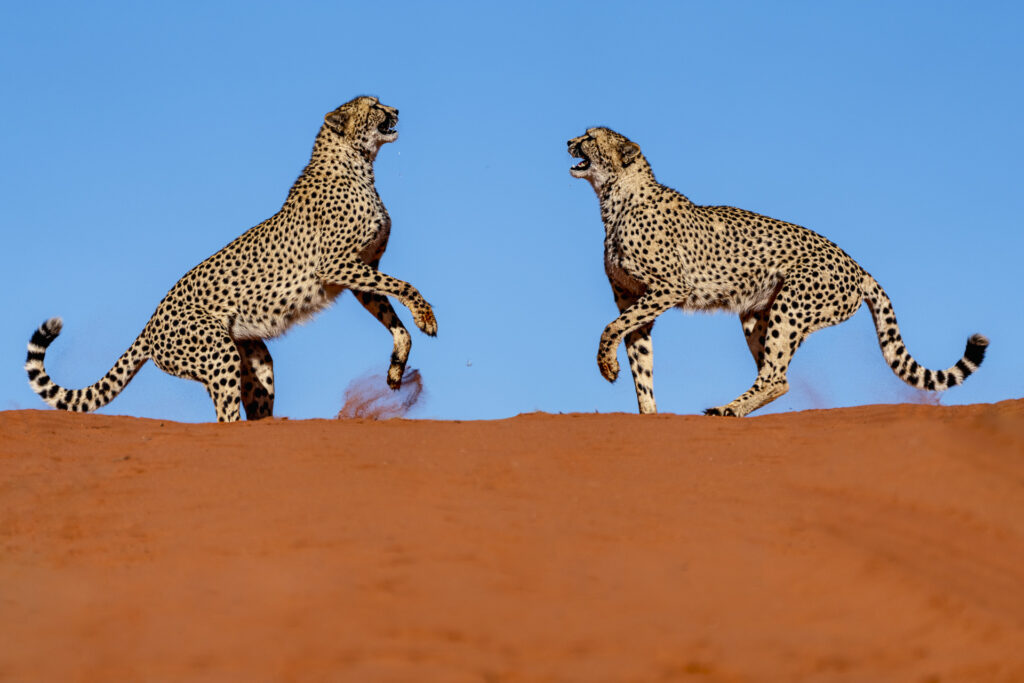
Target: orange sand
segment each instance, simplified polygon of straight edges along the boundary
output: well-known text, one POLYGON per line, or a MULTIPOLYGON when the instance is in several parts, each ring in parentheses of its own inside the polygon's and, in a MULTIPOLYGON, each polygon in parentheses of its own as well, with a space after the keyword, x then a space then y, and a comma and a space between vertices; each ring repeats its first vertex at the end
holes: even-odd
POLYGON ((1024 400, 963 407, 879 406, 735 419, 671 416, 533 414, 492 422, 370 421, 286 421, 198 425, 46 411, 0 412, 0 681, 824 681, 977 682, 1024 681, 1024 400))

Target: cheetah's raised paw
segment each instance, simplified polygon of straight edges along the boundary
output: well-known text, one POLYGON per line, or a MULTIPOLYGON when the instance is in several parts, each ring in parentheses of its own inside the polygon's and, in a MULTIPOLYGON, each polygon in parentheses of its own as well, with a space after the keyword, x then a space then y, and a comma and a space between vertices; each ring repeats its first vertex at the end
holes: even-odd
POLYGON ((436 319, 432 310, 428 305, 420 313, 415 316, 415 324, 426 334, 430 336, 436 336, 438 327, 436 319))
POLYGON ((619 365, 615 357, 606 359, 599 357, 598 360, 598 367, 603 377, 610 382, 615 382, 619 372, 619 365))

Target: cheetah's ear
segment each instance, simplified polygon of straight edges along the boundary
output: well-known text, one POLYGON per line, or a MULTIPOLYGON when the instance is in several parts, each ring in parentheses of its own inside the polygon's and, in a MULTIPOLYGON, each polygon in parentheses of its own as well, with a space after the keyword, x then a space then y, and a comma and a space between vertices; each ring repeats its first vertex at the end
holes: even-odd
POLYGON ((622 166, 624 168, 628 166, 638 158, 641 152, 639 145, 632 141, 628 141, 621 144, 619 150, 622 166))
POLYGON ((345 130, 345 125, 347 121, 347 115, 337 110, 325 114, 325 124, 340 135, 343 135, 345 130))

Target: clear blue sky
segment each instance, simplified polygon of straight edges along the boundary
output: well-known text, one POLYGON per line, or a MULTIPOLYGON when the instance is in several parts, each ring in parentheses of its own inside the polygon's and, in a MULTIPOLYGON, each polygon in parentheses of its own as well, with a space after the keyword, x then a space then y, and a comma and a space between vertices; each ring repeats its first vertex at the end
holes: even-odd
MULTIPOLYGON (((400 138, 377 157, 377 186, 394 222, 383 271, 416 284, 435 308, 441 332, 432 340, 415 331, 408 310, 398 309, 414 337, 410 366, 421 369, 427 393, 410 417, 457 419, 498 418, 531 411, 636 411, 635 398, 621 348, 622 377, 612 386, 600 377, 595 360, 599 334, 617 313, 602 268, 602 224, 590 185, 570 177, 565 141, 594 125, 609 126, 639 142, 659 179, 701 204, 730 204, 804 225, 833 239, 888 290, 911 353, 933 369, 952 365, 974 331, 992 338, 987 362, 967 383, 943 395, 943 403, 989 402, 1024 396, 1022 260, 1024 256, 1023 12, 1020 3, 822 2, 778 3, 319 3, 295 2, 57 3, 4 3, 0 16, 0 195, 2 199, 0 409, 46 408, 29 388, 21 367, 30 333, 47 317, 62 315, 66 327, 46 357, 49 373, 61 385, 78 388, 96 381, 137 335, 166 291, 191 267, 277 210, 306 161, 324 113, 357 94, 373 94, 401 110, 400 138)), ((347 295, 313 321, 270 343, 277 376, 276 415, 294 418, 333 417, 352 378, 387 369, 391 336, 347 295)), ((655 325, 655 389, 661 412, 690 413, 727 402, 748 388, 756 374, 735 316, 668 312, 655 325)), ((790 366, 791 392, 760 413, 911 400, 914 393, 890 373, 875 342, 870 316, 864 307, 850 322, 813 334, 790 366)), ((167 376, 150 363, 103 412, 189 421, 213 420, 213 407, 200 384, 167 376)))

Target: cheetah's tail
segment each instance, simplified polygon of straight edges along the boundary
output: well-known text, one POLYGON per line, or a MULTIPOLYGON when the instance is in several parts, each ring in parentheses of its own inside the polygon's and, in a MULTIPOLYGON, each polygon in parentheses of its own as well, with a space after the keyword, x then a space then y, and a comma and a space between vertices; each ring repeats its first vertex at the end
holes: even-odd
POLYGON ((863 284, 863 295, 873 316, 881 350, 887 362, 898 377, 914 388, 941 391, 960 384, 979 367, 983 360, 989 343, 988 339, 980 334, 974 334, 968 339, 964 355, 956 364, 945 370, 933 371, 922 367, 911 357, 902 340, 896 320, 891 300, 873 277, 865 273, 863 284))
POLYGON ((140 350, 142 342, 138 338, 117 361, 108 373, 96 383, 83 389, 66 389, 52 382, 44 367, 44 360, 46 349, 60 333, 62 326, 61 318, 51 318, 42 324, 34 333, 28 345, 28 354, 25 366, 31 388, 47 403, 56 409, 80 412, 90 412, 104 406, 116 397, 148 359, 140 350))

